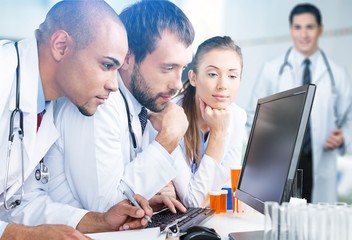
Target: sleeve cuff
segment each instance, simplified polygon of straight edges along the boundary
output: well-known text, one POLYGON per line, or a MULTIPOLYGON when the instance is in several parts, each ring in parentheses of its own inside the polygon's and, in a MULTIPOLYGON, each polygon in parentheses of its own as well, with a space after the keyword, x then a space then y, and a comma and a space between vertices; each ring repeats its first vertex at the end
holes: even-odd
POLYGON ((3 231, 4 233, 6 226, 7 228, 8 223, 0 221, 0 239, 3 234, 3 231))

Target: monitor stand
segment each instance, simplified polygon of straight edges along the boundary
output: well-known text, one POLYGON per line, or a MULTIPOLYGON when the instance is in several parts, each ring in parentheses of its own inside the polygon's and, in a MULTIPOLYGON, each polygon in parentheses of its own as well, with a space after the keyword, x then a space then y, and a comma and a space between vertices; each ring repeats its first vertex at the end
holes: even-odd
POLYGON ((258 231, 254 231, 240 232, 229 233, 229 239, 232 240, 262 240, 263 238, 264 231, 262 230, 258 231))

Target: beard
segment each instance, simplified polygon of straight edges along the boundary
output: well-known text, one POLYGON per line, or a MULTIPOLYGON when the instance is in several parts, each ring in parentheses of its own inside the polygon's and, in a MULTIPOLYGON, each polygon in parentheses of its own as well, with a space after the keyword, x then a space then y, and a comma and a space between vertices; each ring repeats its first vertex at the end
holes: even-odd
POLYGON ((94 115, 94 113, 90 113, 86 108, 82 106, 77 106, 76 104, 76 106, 82 115, 89 117, 94 115))
POLYGON ((145 80, 145 79, 140 73, 138 64, 135 64, 131 77, 131 91, 132 95, 136 98, 141 105, 154 112, 160 112, 166 107, 167 103, 168 102, 164 102, 160 104, 157 103, 157 100, 161 97, 166 95, 169 96, 174 96, 177 92, 177 90, 170 90, 169 92, 165 93, 158 93, 154 97, 150 87, 145 80))

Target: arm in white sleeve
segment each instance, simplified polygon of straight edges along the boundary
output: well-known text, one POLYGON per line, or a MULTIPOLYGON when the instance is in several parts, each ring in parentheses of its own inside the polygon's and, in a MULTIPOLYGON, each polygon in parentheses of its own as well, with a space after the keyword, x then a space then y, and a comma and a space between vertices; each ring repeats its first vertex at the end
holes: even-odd
POLYGON ((190 165, 186 160, 184 154, 179 154, 177 163, 178 175, 173 180, 177 193, 181 200, 186 206, 203 207, 207 205, 209 191, 216 190, 220 190, 230 179, 230 172, 231 168, 236 168, 240 167, 241 163, 244 135, 245 137, 245 128, 246 116, 245 112, 236 105, 235 104, 232 116, 233 116, 230 129, 230 135, 225 148, 225 155, 220 164, 206 154, 203 157, 196 173, 192 176, 190 165))
MULTIPOLYGON (((3 214, 2 218, 9 222, 27 225, 30 226, 34 226, 42 224, 64 224, 75 228, 80 221, 87 212, 86 210, 81 209, 77 208, 64 204, 59 203, 52 200, 48 195, 46 191, 42 188, 43 184, 39 181, 35 180, 35 177, 31 177, 26 180, 24 187, 25 193, 22 200, 21 204, 12 210, 2 213, 3 214)), ((34 171, 32 176, 34 176, 34 171)))
POLYGON ((107 211, 111 206, 124 199, 121 189, 119 188, 120 180, 123 179, 132 187, 134 191, 149 199, 170 181, 175 175, 175 169, 173 165, 173 158, 161 145, 154 141, 143 149, 131 163, 130 160, 130 136, 128 130, 126 111, 122 100, 119 94, 112 93, 106 103, 100 107, 94 116, 90 117, 86 117, 82 116, 74 105, 69 102, 65 103, 62 109, 60 109, 57 118, 57 127, 61 133, 62 148, 61 150, 65 160, 65 172, 68 184, 72 191, 75 199, 81 204, 83 208, 92 211, 107 211))
POLYGON ((176 173, 176 169, 174 165, 174 161, 172 157, 157 141, 153 141, 131 162, 125 166, 125 171, 123 176, 123 180, 131 186, 133 186, 133 190, 137 193, 143 196, 147 199, 151 198, 165 186, 175 177, 176 173))
POLYGON ((352 91, 351 80, 348 76, 347 72, 345 70, 341 70, 338 75, 336 70, 334 74, 339 76, 336 77, 338 80, 338 87, 337 91, 339 92, 338 102, 335 104, 337 108, 338 115, 337 122, 338 126, 336 127, 341 127, 343 133, 344 141, 342 146, 339 150, 340 154, 344 155, 350 146, 352 141, 352 137, 350 133, 352 132, 352 91))

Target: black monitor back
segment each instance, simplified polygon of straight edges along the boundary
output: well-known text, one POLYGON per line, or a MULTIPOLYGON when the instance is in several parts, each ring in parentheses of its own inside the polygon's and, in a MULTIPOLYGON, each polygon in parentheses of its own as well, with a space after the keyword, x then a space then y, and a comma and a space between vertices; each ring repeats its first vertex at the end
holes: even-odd
POLYGON ((264 213, 264 203, 267 201, 275 201, 280 203, 289 201, 293 182, 297 168, 302 145, 314 98, 316 86, 311 84, 292 89, 259 99, 257 103, 256 111, 248 142, 240 177, 235 195, 238 199, 262 213, 264 213))

